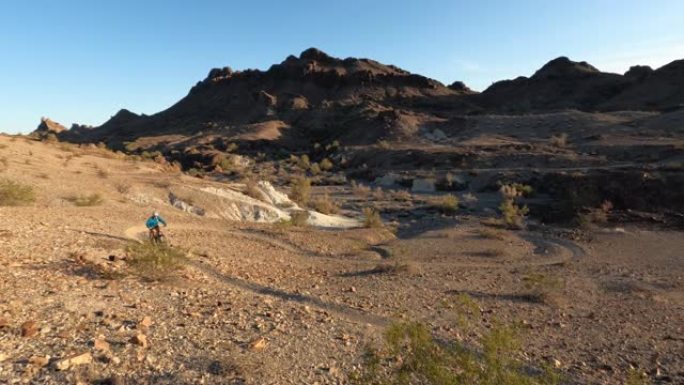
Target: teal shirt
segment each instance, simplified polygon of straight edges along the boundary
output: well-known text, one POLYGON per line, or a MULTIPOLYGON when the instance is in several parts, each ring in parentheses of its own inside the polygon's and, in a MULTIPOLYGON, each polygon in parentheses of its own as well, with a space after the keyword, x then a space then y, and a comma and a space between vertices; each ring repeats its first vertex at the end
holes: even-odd
POLYGON ((167 225, 166 221, 160 216, 151 216, 151 217, 147 219, 146 226, 149 230, 150 229, 154 228, 160 225, 158 224, 161 223, 165 226, 167 225))

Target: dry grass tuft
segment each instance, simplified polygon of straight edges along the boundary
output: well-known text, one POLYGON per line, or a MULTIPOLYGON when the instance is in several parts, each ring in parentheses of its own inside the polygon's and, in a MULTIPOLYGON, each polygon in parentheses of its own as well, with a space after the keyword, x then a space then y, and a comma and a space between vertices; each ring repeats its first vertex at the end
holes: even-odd
POLYGON ((385 226, 380 216, 379 212, 375 209, 370 207, 363 208, 364 222, 364 227, 369 228, 381 228, 385 226))
POLYGON ((326 194, 320 197, 316 198, 313 202, 313 208, 317 211, 321 213, 329 215, 332 214, 337 214, 339 211, 339 206, 334 202, 330 196, 326 192, 326 194))
POLYGON ((305 177, 295 177, 291 182, 291 191, 289 197, 294 201, 300 204, 305 205, 309 203, 311 191, 311 180, 305 177))
POLYGON ((65 199, 70 202, 79 207, 83 207, 96 206, 104 203, 104 198, 98 193, 93 193, 88 195, 74 195, 66 197, 65 199))
POLYGON ((35 193, 32 186, 22 184, 8 179, 4 178, 0 180, 0 206, 20 206, 34 202, 36 198, 35 193))

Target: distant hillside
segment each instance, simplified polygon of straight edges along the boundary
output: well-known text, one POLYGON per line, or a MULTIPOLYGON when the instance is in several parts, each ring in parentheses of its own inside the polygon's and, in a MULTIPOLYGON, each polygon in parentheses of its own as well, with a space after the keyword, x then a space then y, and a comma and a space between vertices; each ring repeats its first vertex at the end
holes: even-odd
POLYGON ((400 141, 413 140, 421 131, 439 129, 453 131, 458 129, 463 116, 497 113, 523 114, 572 109, 585 111, 644 110, 654 111, 676 108, 684 103, 684 61, 677 61, 656 70, 641 66, 634 67, 624 75, 603 72, 585 62, 575 62, 563 57, 550 61, 529 78, 524 77, 498 82, 480 94, 472 91, 460 81, 447 86, 437 81, 368 59, 334 58, 319 50, 312 48, 301 53, 299 57, 291 56, 266 71, 254 70, 235 71, 228 67, 212 69, 206 78, 193 86, 188 95, 168 109, 150 116, 138 115, 127 110, 120 111, 100 127, 75 126, 59 134, 61 139, 76 142, 104 142, 115 148, 124 148, 128 142, 136 142, 136 146, 178 152, 197 147, 220 150, 235 141, 292 148, 337 140, 346 145, 360 145, 376 143, 380 140, 400 141))

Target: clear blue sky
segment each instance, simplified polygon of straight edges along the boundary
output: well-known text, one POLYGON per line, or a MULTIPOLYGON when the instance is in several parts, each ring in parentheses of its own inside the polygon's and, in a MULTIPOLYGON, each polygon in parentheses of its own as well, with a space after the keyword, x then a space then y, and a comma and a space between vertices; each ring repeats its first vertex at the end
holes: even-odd
POLYGON ((332 1, 265 0, 255 1, 181 0, 94 1, 3 0, 0 4, 0 132, 28 132, 37 126, 40 116, 48 116, 68 126, 74 122, 99 125, 123 107, 147 115, 166 108, 182 97, 214 67, 229 65, 235 69, 256 68, 263 69, 313 45, 337 57, 368 57, 449 83, 457 79, 480 91, 496 80, 531 74, 548 60, 563 55, 587 61, 606 71, 623 72, 632 64, 659 66, 684 56, 684 0, 582 0, 566 1, 544 0, 358 0, 332 1))

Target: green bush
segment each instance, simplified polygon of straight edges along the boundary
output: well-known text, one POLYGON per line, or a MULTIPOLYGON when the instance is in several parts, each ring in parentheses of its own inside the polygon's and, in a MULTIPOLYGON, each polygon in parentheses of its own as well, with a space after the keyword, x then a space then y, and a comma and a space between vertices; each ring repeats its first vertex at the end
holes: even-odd
POLYGON ((523 368, 523 363, 516 359, 521 349, 517 329, 509 326, 495 326, 479 340, 483 352, 477 352, 457 342, 437 342, 426 326, 418 322, 393 323, 385 330, 383 347, 379 349, 368 348, 363 358, 364 365, 361 370, 351 374, 351 382, 360 385, 407 385, 411 384, 430 385, 467 385, 476 384, 499 385, 546 385, 557 384, 560 380, 557 374, 547 369, 539 376, 528 374, 523 368))
POLYGON ((173 272, 181 269, 186 260, 186 256, 183 252, 172 247, 164 244, 159 245, 148 242, 142 243, 132 243, 126 248, 127 262, 136 273, 136 274, 145 279, 152 280, 159 280, 169 277, 173 272))
POLYGON ((22 184, 8 179, 4 178, 0 180, 0 206, 19 206, 25 204, 31 203, 35 201, 35 194, 32 186, 22 184))
POLYGON ((514 229, 520 229, 524 228, 525 224, 525 216, 529 213, 529 209, 525 206, 521 207, 516 204, 513 199, 509 198, 505 198, 502 202, 499 207, 504 222, 509 228, 514 229))
POLYGON ((541 273, 532 273, 523 277, 523 283, 524 289, 522 294, 530 300, 543 303, 552 304, 557 300, 565 284, 561 278, 541 273))

